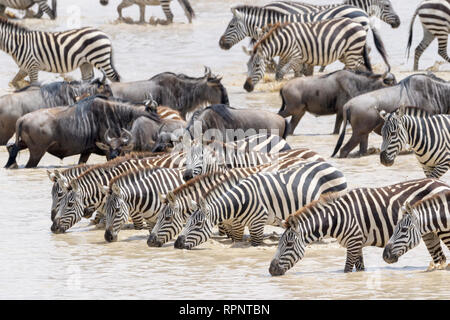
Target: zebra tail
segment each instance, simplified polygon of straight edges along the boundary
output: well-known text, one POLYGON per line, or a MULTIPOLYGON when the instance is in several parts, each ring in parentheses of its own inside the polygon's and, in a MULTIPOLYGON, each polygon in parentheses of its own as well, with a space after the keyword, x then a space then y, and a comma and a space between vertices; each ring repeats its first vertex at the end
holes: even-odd
POLYGON ((57 17, 57 0, 52 0, 52 5, 53 19, 56 19, 57 17))
POLYGON ((280 95, 282 100, 282 104, 280 110, 278 112, 279 115, 282 111, 284 111, 286 107, 286 103, 284 97, 282 93, 282 89, 280 89, 280 95))
POLYGON ((412 45, 413 33, 413 27, 415 20, 416 17, 418 13, 419 8, 417 8, 412 18, 410 25, 409 35, 408 39, 407 48, 407 57, 409 60, 411 45, 412 45))
MULTIPOLYGON (((114 65, 113 57, 113 55, 114 57, 113 52, 114 51, 111 45, 111 52, 110 61, 111 67, 115 74, 117 80, 116 81, 116 82, 120 82, 120 80, 121 78, 114 65)), ((115 80, 109 79, 112 81, 113 81, 115 80)))
POLYGON ((367 46, 365 45, 363 50, 363 54, 364 64, 368 71, 372 73, 373 73, 373 69, 372 69, 368 53, 367 46))
POLYGON ((376 29, 372 28, 372 30, 374 41, 376 47, 378 52, 379 52, 388 68, 388 72, 390 72, 391 68, 390 63, 389 65, 387 53, 383 42, 380 36, 380 35, 376 29))
POLYGON ((18 120, 16 124, 16 138, 15 143, 11 146, 7 146, 9 157, 7 162, 4 168, 9 168, 16 164, 16 159, 19 152, 19 143, 21 135, 22 129, 22 121, 18 120))
POLYGON ((344 110, 343 118, 343 122, 342 129, 335 148, 331 157, 335 157, 335 156, 341 147, 343 143, 345 137, 345 133, 347 125, 347 120, 350 120, 350 109, 346 109, 348 110, 344 110))
POLYGON ((178 1, 180 5, 183 9, 184 10, 187 17, 189 21, 189 23, 191 23, 193 18, 195 18, 195 13, 193 9, 188 0, 178 0, 178 1))

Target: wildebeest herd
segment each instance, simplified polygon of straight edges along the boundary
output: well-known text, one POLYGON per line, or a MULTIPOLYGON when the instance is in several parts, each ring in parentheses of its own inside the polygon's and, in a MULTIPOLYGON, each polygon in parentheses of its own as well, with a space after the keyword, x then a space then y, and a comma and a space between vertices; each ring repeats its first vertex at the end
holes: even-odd
MULTIPOLYGON (((148 247, 160 247, 173 240, 175 249, 191 249, 207 241, 217 225, 220 235, 242 242, 247 226, 252 246, 262 245, 266 224, 285 228, 269 268, 270 275, 282 275, 304 256, 307 245, 326 237, 334 238, 348 250, 344 272, 365 270, 362 249, 366 246, 385 247, 382 258, 389 263, 396 262, 400 256, 423 240, 432 258, 432 268, 444 268, 446 259, 440 241, 450 248, 449 205, 450 186, 440 180, 450 167, 450 83, 432 74, 414 74, 398 82, 393 74, 379 30, 369 24, 369 18, 374 15, 396 29, 401 23, 390 0, 345 0, 343 4, 321 5, 289 1, 276 1, 263 6, 240 5, 231 8, 232 18, 219 40, 219 46, 226 50, 249 36, 252 40, 244 89, 252 92, 266 72, 274 72, 277 81, 293 70, 295 76, 280 89, 282 104, 278 114, 252 108, 244 109, 231 106, 222 79, 206 66, 202 77, 164 72, 142 81, 122 82, 113 64, 113 44, 106 33, 91 27, 54 33, 31 30, 5 18, 0 18, 0 48, 13 57, 20 70, 10 84, 16 86, 28 75, 32 84, 0 98, 0 145, 6 145, 9 155, 6 168, 17 168, 16 157, 21 150, 28 149, 30 154, 26 168, 36 167, 46 152, 60 158, 80 154, 79 165, 64 169, 46 171, 52 183, 51 232, 64 233, 83 218, 95 217, 93 221, 105 228, 104 239, 108 242, 117 241, 120 230, 131 220, 135 229, 149 229, 148 247), (393 183, 385 187, 348 189, 344 174, 310 148, 292 148, 285 139, 293 133, 305 112, 321 115, 337 114, 333 134, 339 134, 333 156, 346 157, 359 144, 359 156, 367 154, 369 134, 373 131, 383 136, 379 161, 386 166, 393 165, 397 155, 408 146, 416 155, 427 178, 393 183), (81 72, 82 81, 64 81, 39 85, 38 71, 66 73, 78 68, 81 72), (387 68, 383 74, 373 73, 366 41, 369 27, 373 33, 375 45, 387 68), (313 76, 315 66, 325 67, 336 61, 344 63, 345 69, 313 76), (106 163, 85 164, 92 153, 106 156, 106 163), (348 122, 352 127, 352 137, 342 148, 348 122), (104 73, 102 78, 94 79, 94 67, 104 73)), ((446 53, 449 2, 445 0, 426 0, 416 9, 426 35, 415 51, 415 71, 422 52, 436 36, 439 41, 439 54, 450 63, 446 53)), ((118 7, 119 18, 123 20, 122 9, 134 4, 140 7, 140 23, 145 23, 145 6, 161 4, 167 20, 150 19, 150 23, 170 24, 173 20, 169 0, 152 1, 123 0, 118 7)), ((0 6, 25 9, 39 3, 38 18, 45 12, 52 19, 56 17, 56 0, 51 10, 46 1, 0 1, 0 6)), ((187 0, 178 0, 191 23, 196 14, 187 0)), ((408 49, 411 45, 413 18, 408 49)))

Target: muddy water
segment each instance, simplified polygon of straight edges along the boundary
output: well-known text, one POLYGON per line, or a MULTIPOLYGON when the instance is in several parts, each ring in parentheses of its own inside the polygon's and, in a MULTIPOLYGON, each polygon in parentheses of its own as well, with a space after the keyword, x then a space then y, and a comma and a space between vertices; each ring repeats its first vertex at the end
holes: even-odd
MULTIPOLYGON (((345 250, 332 241, 310 246, 304 259, 282 277, 272 278, 268 272, 269 263, 276 249, 276 242, 268 239, 263 247, 253 248, 248 243, 232 244, 227 240, 218 237, 191 251, 174 250, 171 242, 162 248, 148 248, 146 244, 147 232, 127 230, 120 232, 118 243, 106 244, 101 230, 96 230, 86 219, 62 236, 50 233, 50 183, 44 171, 48 168, 67 166, 76 163, 77 157, 60 160, 46 154, 37 169, 0 170, 0 262, 0 298, 38 298, 51 299, 78 298, 101 299, 107 298, 190 299, 307 299, 450 298, 450 293, 446 287, 450 274, 446 271, 424 272, 430 259, 423 245, 408 253, 397 264, 388 265, 381 259, 382 249, 370 247, 364 249, 367 271, 363 273, 343 274, 345 250)), ((177 3, 172 4, 175 15, 175 24, 167 27, 117 24, 115 6, 103 7, 91 0, 79 0, 76 7, 67 0, 59 1, 59 18, 55 21, 30 19, 25 22, 27 26, 44 30, 62 30, 73 27, 89 25, 96 26, 109 33, 114 42, 116 66, 124 81, 145 79, 161 71, 183 72, 194 76, 202 74, 204 65, 210 66, 214 72, 223 76, 223 81, 229 91, 231 104, 236 107, 261 108, 276 112, 281 103, 278 93, 279 83, 265 83, 257 87, 254 93, 248 94, 242 89, 246 68, 246 58, 239 45, 228 52, 220 50, 217 43, 230 17, 229 7, 240 1, 198 0, 192 2, 198 18, 190 26, 177 3)), ((401 156, 393 167, 387 168, 380 165, 377 154, 358 159, 329 160, 345 173, 350 187, 369 186, 381 186, 424 176, 413 155, 401 156)), ((383 24, 379 24, 397 77, 403 78, 412 67, 412 60, 405 62, 405 48, 410 18, 418 1, 395 1, 395 6, 402 19, 402 27, 394 31, 383 24)), ((295 146, 308 146, 328 158, 331 154, 337 138, 330 134, 334 124, 334 116, 317 118, 307 114, 289 141, 295 146)), ((12 58, 1 52, 0 87, 3 93, 8 92, 8 84, 17 70, 12 58)), ((435 43, 424 55, 421 61, 421 68, 431 67, 437 58, 435 43)), ((416 22, 414 46, 420 41, 422 34, 420 25, 416 22)), ((369 146, 380 147, 381 140, 379 136, 371 135, 369 146)), ((147 8, 147 15, 164 16, 159 8, 147 8)), ((126 16, 138 17, 137 7, 123 10, 126 16)), ((0 165, 6 163, 7 155, 4 147, 0 147, 0 165)), ((46 81, 57 79, 57 75, 42 73, 40 79, 46 81)), ((20 165, 24 165, 28 158, 27 152, 22 152, 18 160, 20 165)), ((373 52, 373 61, 383 70, 379 57, 373 52)), ((90 163, 102 162, 103 158, 92 156, 90 163)), ((450 73, 443 72, 438 75, 450 80, 450 73)), ((267 228, 268 234, 282 229, 267 228)), ((79 78, 78 70, 69 76, 79 78)), ((442 180, 450 183, 448 173, 442 180)), ((441 70, 448 70, 449 65, 442 65, 441 70)), ((337 63, 328 70, 340 67, 337 63)), ((251 1, 260 4, 264 1, 251 1)))

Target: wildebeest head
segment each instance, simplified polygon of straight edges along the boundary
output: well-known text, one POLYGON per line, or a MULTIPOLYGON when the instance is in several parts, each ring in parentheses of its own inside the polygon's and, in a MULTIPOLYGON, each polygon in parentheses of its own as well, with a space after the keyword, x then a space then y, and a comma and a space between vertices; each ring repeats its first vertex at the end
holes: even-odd
POLYGON ((247 64, 248 72, 246 81, 244 85, 244 89, 248 92, 252 92, 254 90, 254 86, 261 80, 265 72, 265 59, 263 58, 262 51, 259 47, 258 49, 252 51, 252 55, 249 60, 247 64))
POLYGON ((210 68, 205 66, 205 71, 203 83, 206 84, 203 95, 205 96, 202 98, 210 104, 229 104, 228 95, 226 90, 222 83, 221 84, 222 77, 212 74, 210 68))
POLYGON ((109 127, 105 133, 104 139, 106 143, 96 142, 97 147, 105 152, 107 160, 110 160, 122 155, 127 152, 132 151, 134 147, 134 143, 132 143, 132 135, 127 129, 122 129, 122 133, 121 133, 120 137, 114 137, 111 135, 111 131, 109 127))

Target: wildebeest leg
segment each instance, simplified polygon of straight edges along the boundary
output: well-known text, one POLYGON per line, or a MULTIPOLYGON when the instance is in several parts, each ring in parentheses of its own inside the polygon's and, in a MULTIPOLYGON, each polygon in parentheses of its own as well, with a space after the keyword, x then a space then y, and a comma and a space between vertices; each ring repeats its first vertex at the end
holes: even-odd
POLYGON ((18 82, 24 79, 28 74, 25 70, 19 69, 18 73, 16 75, 12 80, 10 83, 10 86, 12 86, 19 89, 18 82))
POLYGON ((290 128, 288 133, 289 135, 293 135, 296 128, 299 122, 304 115, 306 111, 305 108, 302 108, 298 113, 293 115, 290 122, 290 128))
POLYGON ((90 63, 86 62, 81 65, 80 68, 82 79, 84 81, 90 80, 94 78, 94 72, 93 67, 90 63))
POLYGON ((91 154, 90 152, 85 152, 87 153, 81 153, 80 156, 78 163, 79 164, 83 164, 87 162, 91 154))
POLYGON ((7 162, 5 166, 5 168, 10 168, 10 169, 19 167, 18 166, 16 160, 17 156, 20 151, 25 149, 27 148, 26 144, 21 141, 17 144, 15 143, 7 146, 7 150, 9 154, 9 157, 7 162))
POLYGON ((144 24, 145 22, 145 11, 146 7, 145 4, 139 4, 140 16, 139 23, 144 24))
POLYGON ((128 0, 124 0, 118 5, 117 9, 119 17, 119 20, 123 20, 122 11, 125 8, 129 7, 134 4, 132 1, 128 0))
POLYGON ((418 71, 419 60, 421 56, 425 50, 431 43, 434 40, 435 36, 429 31, 424 26, 423 31, 424 29, 424 35, 422 40, 420 44, 416 47, 415 51, 414 66, 414 71, 418 71))
POLYGON ((41 146, 35 146, 31 148, 29 148, 30 157, 25 167, 28 168, 32 168, 37 167, 37 166, 41 159, 44 155, 48 147, 46 145, 45 147, 41 146))
POLYGON ((339 130, 342 124, 343 119, 343 115, 342 112, 338 111, 336 115, 335 124, 334 131, 333 129, 333 134, 339 134, 339 130))
POLYGON ((368 144, 368 135, 365 135, 361 137, 360 146, 359 154, 362 156, 366 155, 367 154, 368 144))
POLYGON ((353 131, 350 140, 344 145, 340 151, 339 156, 339 158, 346 158, 351 151, 361 142, 361 137, 357 133, 353 131))

